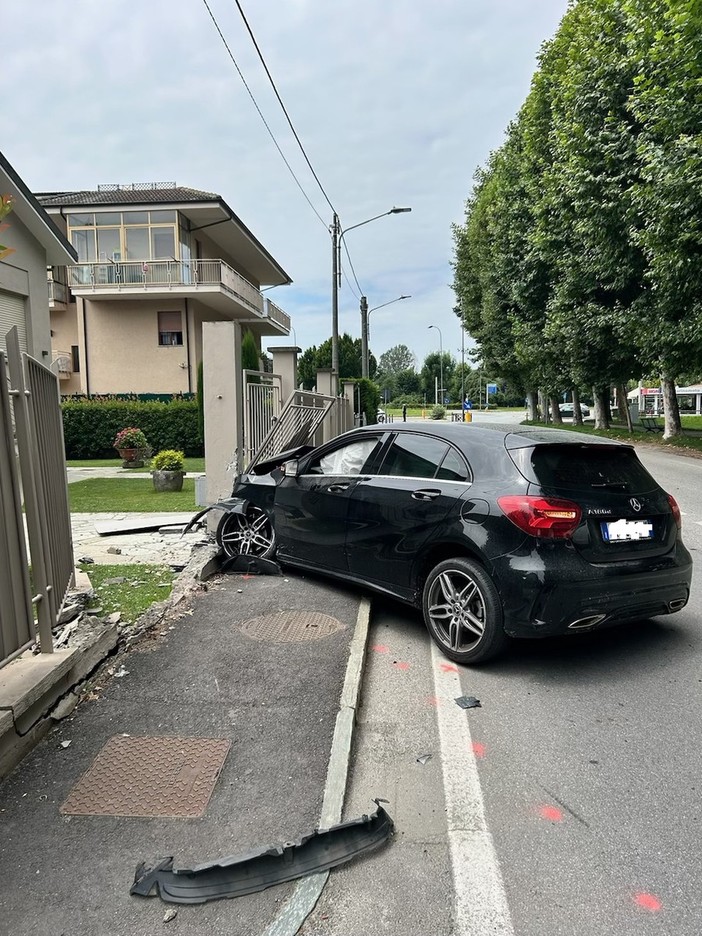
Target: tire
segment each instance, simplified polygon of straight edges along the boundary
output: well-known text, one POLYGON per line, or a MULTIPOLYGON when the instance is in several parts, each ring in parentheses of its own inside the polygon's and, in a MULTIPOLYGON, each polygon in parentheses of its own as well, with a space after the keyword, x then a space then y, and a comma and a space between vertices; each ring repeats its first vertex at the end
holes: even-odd
POLYGON ((232 558, 241 555, 249 555, 261 558, 271 558, 275 552, 276 547, 275 534, 270 520, 267 514, 256 505, 249 505, 245 514, 231 512, 224 514, 218 526, 216 535, 217 543, 227 557, 232 558))
POLYGON ((423 592, 422 607, 425 623, 432 638, 445 656, 458 663, 471 664, 483 662, 498 655, 508 640, 503 625, 503 608, 498 592, 492 580, 482 566, 472 560, 457 557, 442 562, 433 568, 426 581, 423 592))

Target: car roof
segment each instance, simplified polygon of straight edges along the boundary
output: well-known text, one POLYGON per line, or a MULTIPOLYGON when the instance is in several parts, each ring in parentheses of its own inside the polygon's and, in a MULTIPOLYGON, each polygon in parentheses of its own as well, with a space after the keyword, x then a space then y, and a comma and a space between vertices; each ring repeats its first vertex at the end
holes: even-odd
POLYGON ((506 457, 507 451, 530 448, 539 445, 572 445, 582 448, 586 446, 611 446, 622 448, 631 448, 617 441, 599 437, 594 438, 584 434, 566 430, 485 422, 479 424, 427 422, 374 424, 354 429, 333 441, 370 433, 422 434, 442 439, 453 444, 465 453, 476 477, 509 477, 516 469, 512 459, 506 457))

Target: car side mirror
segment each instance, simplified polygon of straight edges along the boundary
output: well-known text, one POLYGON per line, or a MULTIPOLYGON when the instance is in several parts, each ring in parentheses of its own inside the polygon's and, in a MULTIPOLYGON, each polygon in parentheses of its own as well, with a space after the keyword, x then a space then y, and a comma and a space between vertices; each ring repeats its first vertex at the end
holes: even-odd
POLYGON ((283 469, 285 477, 297 477, 299 473, 299 461, 296 459, 292 459, 283 463, 283 469))

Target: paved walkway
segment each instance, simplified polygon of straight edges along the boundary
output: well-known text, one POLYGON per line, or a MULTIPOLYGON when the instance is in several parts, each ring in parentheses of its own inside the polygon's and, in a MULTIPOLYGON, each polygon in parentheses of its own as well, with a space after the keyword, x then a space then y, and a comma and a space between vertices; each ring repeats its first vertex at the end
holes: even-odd
MULTIPOLYGON (((94 524, 129 519, 149 519, 153 514, 143 513, 110 512, 106 513, 74 513, 71 517, 75 562, 86 556, 98 564, 159 563, 182 566, 186 564, 190 556, 193 545, 206 539, 203 531, 192 532, 183 537, 178 533, 141 532, 105 536, 99 535, 94 524)), ((135 478, 151 478, 150 472, 111 467, 77 468, 67 467, 67 477, 69 483, 96 478, 119 478, 127 480, 135 478)), ((188 477, 204 477, 204 472, 189 472, 188 477)))

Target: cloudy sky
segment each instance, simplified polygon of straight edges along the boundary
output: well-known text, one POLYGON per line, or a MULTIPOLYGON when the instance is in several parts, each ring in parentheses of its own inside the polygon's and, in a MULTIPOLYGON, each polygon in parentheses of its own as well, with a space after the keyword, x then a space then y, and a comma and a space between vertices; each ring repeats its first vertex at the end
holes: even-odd
MULTIPOLYGON (((410 206, 413 213, 388 216, 348 233, 345 238, 358 280, 372 309, 405 293, 413 297, 371 313, 371 351, 377 356, 397 343, 407 344, 420 362, 439 347, 439 334, 428 325, 439 325, 444 350, 459 355, 462 335, 453 308, 451 223, 460 222, 474 171, 502 141, 506 126, 526 97, 540 44, 553 35, 568 5, 565 0, 239 0, 319 180, 346 229, 395 206, 410 206)), ((233 0, 207 0, 261 111, 317 214, 308 204, 275 147, 215 29, 203 0, 142 0, 138 5, 106 0, 3 0, 3 86, 0 149, 33 191, 95 189, 99 183, 169 181, 219 193, 291 275, 294 285, 271 290, 270 296, 292 316, 295 340, 303 349, 331 335, 331 209, 299 152, 233 0)), ((339 329, 360 337, 358 290, 345 258, 339 329)))

